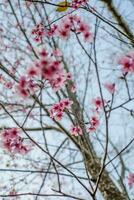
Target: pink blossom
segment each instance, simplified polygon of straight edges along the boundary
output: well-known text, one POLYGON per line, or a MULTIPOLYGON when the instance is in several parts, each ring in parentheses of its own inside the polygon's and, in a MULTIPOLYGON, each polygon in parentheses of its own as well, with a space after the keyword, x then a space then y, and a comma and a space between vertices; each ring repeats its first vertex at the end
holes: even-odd
POLYGON ((78 32, 82 32, 83 33, 88 31, 89 29, 88 25, 83 22, 80 22, 77 30, 78 32))
POLYGON ((36 67, 32 67, 30 68, 29 68, 27 72, 29 77, 33 77, 37 75, 38 73, 38 71, 36 67))
POLYGON ((80 127, 81 126, 73 126, 71 129, 71 135, 78 136, 79 135, 83 135, 82 130, 80 127))
POLYGON ((111 84, 112 83, 105 83, 104 86, 112 95, 115 91, 115 83, 111 84))
POLYGON ((56 75, 58 76, 54 78, 49 81, 51 86, 54 90, 54 91, 58 91, 63 85, 64 87, 64 85, 66 81, 66 76, 65 78, 64 74, 60 75, 56 75))
MULTIPOLYGON (((36 76, 40 76, 44 79, 47 80, 51 87, 56 91, 60 90, 67 82, 71 77, 71 75, 70 74, 65 72, 62 65, 61 61, 57 60, 59 59, 56 60, 55 55, 60 56, 62 55, 59 48, 54 50, 53 54, 49 54, 47 50, 43 48, 39 53, 39 60, 35 62, 35 64, 27 70, 27 72, 28 78, 32 78, 36 76)), ((27 91, 30 90, 31 92, 31 84, 30 86, 27 79, 26 81, 26 77, 21 77, 19 81, 19 85, 18 88, 20 95, 24 97, 28 96, 28 95, 27 91)))
POLYGON ((80 7, 80 6, 85 4, 89 1, 87 0, 73 0, 72 2, 72 6, 76 9, 80 7))
POLYGON ((50 117, 55 119, 56 120, 61 120, 63 115, 63 111, 64 113, 65 109, 69 109, 73 102, 67 98, 68 99, 63 99, 58 103, 54 104, 49 111, 50 117))
POLYGON ((128 184, 130 188, 134 185, 134 173, 130 173, 128 179, 128 184))
POLYGON ((56 24, 53 24, 50 29, 51 30, 47 31, 47 35, 50 37, 54 35, 54 33, 55 35, 58 27, 56 24))
POLYGON ((90 127, 88 128, 89 132, 92 132, 96 130, 99 125, 99 121, 97 117, 96 116, 92 116, 94 117, 91 117, 90 123, 90 127))
POLYGON ((19 83, 20 87, 24 88, 25 86, 26 88, 27 80, 26 82, 26 77, 25 76, 21 76, 19 80, 19 83))
MULTIPOLYGON (((41 55, 41 58, 36 65, 37 65, 38 70, 40 74, 44 79, 48 80, 48 81, 53 89, 56 91, 57 91, 66 83, 67 77, 66 79, 66 74, 63 69, 61 62, 58 60, 54 60, 52 56, 53 56, 52 54, 51 57, 49 55, 46 50, 43 50, 40 55, 41 55)), ((60 55, 60 50, 58 49, 56 53, 58 54, 56 55, 60 55)))
POLYGON ((60 51, 61 50, 57 48, 53 50, 53 55, 58 57, 62 56, 62 52, 60 51))
MULTIPOLYGON (((58 23, 54 32, 54 34, 60 37, 60 38, 67 39, 70 37, 71 32, 82 33, 83 36, 85 41, 88 41, 91 37, 90 29, 88 25, 84 22, 83 22, 81 18, 75 15, 69 15, 65 17, 60 21, 59 25, 58 23)), ((51 35, 50 33, 49 35, 51 35)))
POLYGON ((43 58, 48 56, 48 54, 47 50, 43 48, 39 53, 40 56, 43 57, 43 58))
POLYGON ((68 108, 69 109, 73 102, 67 98, 65 100, 64 98, 61 102, 63 103, 63 107, 66 108, 68 108))
POLYGON ((10 129, 5 129, 2 133, 2 143, 4 148, 8 151, 12 153, 16 153, 25 154, 31 149, 28 146, 24 145, 23 139, 20 137, 20 133, 18 129, 16 128, 12 128, 10 129))
POLYGON ((90 41, 91 41, 92 37, 91 33, 88 31, 87 31, 83 33, 84 40, 85 42, 90 41))
POLYGON ((13 83, 11 82, 7 82, 3 85, 7 88, 10 89, 12 89, 13 85, 13 83))
POLYGON ((17 90, 20 96, 24 98, 28 97, 30 94, 31 93, 32 94, 35 90, 37 87, 37 86, 33 81, 33 80, 26 78, 28 77, 23 76, 21 78, 20 76, 19 82, 17 86, 17 90))
POLYGON ((95 106, 96 110, 101 109, 103 107, 103 103, 101 98, 99 97, 96 98, 95 97, 92 101, 95 106))
POLYGON ((124 73, 128 73, 129 72, 134 73, 134 53, 132 52, 131 52, 127 54, 126 55, 121 57, 118 61, 118 65, 119 63, 122 67, 123 74, 124 73))
POLYGON ((62 119, 63 113, 64 112, 58 112, 55 116, 55 120, 58 121, 60 121, 62 119))
POLYGON ((40 23, 36 25, 32 30, 32 35, 36 36, 34 38, 34 39, 36 42, 40 42, 42 40, 43 36, 47 35, 46 34, 46 31, 42 23, 40 23))
POLYGON ((61 29, 59 29, 58 32, 59 37, 63 38, 64 39, 68 39, 70 35, 70 30, 67 30, 63 28, 61 29))

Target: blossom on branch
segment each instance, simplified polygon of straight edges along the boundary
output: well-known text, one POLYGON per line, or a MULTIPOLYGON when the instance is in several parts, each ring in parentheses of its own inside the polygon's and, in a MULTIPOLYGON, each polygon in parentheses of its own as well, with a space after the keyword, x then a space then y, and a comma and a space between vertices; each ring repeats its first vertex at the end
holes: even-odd
POLYGON ((77 9, 78 8, 82 5, 84 5, 89 1, 87 0, 72 0, 72 4, 71 4, 73 8, 77 9))
POLYGON ((10 129, 6 129, 2 131, 2 144, 4 148, 5 149, 9 152, 14 154, 16 153, 25 154, 30 150, 30 146, 24 144, 23 138, 21 136, 20 138, 20 133, 18 129, 16 128, 12 128, 10 129))
POLYGON ((134 52, 129 52, 129 53, 123 56, 118 60, 118 64, 120 64, 122 68, 123 73, 129 73, 127 72, 134 73, 134 52))
POLYGON ((56 119, 54 120, 58 120, 58 121, 62 119, 63 113, 65 110, 65 109, 69 109, 71 106, 73 102, 67 98, 68 99, 63 99, 59 102, 53 105, 49 111, 50 115, 50 117, 56 119))
POLYGON ((71 129, 71 135, 76 136, 83 135, 82 130, 80 127, 81 126, 73 126, 71 129))
POLYGON ((103 105, 102 99, 99 97, 95 98, 92 100, 93 105, 94 105, 96 110, 99 111, 97 110, 102 109, 103 105))
POLYGON ((94 116, 92 117, 91 118, 90 123, 90 127, 88 129, 89 132, 97 131, 96 130, 98 127, 100 123, 99 124, 99 120, 98 117, 94 116))

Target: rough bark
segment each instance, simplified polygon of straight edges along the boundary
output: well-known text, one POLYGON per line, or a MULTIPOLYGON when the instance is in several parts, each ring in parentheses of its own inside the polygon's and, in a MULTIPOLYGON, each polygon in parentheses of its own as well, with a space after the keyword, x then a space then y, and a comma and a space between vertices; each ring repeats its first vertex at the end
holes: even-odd
MULTIPOLYGON (((105 168, 102 174, 98 187, 103 196, 105 200, 127 200, 127 198, 125 194, 120 191, 113 181, 109 175, 105 168)), ((98 156, 94 155, 94 160, 91 158, 89 154, 85 153, 85 163, 90 174, 95 181, 97 180, 97 174, 98 176, 101 169, 101 165, 100 160, 96 157, 98 156)))
MULTIPOLYGON (((74 103, 73 104, 72 110, 74 114, 76 123, 80 126, 82 130, 84 135, 81 137, 77 139, 77 146, 80 150, 83 156, 83 158, 85 161, 85 166, 87 169, 92 178, 96 182, 101 170, 102 166, 100 160, 96 154, 96 153, 91 143, 87 137, 86 136, 86 126, 85 128, 83 113, 78 101, 77 100, 76 95, 71 92, 70 93, 71 81, 67 88, 68 94, 70 99, 72 99, 74 103)), ((121 192, 115 183, 114 183, 106 169, 104 169, 99 182, 98 187, 98 188, 102 194, 105 200, 127 200, 127 197, 125 193, 121 192)))
POLYGON ((118 23, 118 24, 120 27, 128 37, 128 38, 130 41, 133 47, 134 45, 134 35, 133 33, 126 22, 123 18, 119 12, 115 7, 112 0, 102 0, 100 1, 104 2, 108 9, 111 13, 115 19, 118 23))

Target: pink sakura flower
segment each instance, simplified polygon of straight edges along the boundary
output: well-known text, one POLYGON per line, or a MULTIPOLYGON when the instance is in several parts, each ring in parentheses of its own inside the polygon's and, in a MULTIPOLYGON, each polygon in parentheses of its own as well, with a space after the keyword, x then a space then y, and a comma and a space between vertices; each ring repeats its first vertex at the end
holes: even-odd
POLYGON ((123 73, 127 73, 130 72, 134 73, 134 52, 131 52, 127 54, 128 55, 122 56, 118 61, 118 65, 119 63, 122 67, 122 69, 123 73))
POLYGON ((58 26, 59 25, 53 24, 50 29, 51 30, 47 31, 47 35, 50 37, 56 34, 56 33, 58 26))
POLYGON ((26 82, 26 77, 25 76, 21 76, 19 80, 19 83, 20 87, 24 88, 25 86, 26 88, 27 80, 26 82))
POLYGON ((49 58, 45 57, 47 58, 41 58, 39 62, 36 63, 36 67, 41 70, 40 71, 41 73, 43 70, 43 69, 47 68, 50 63, 51 62, 49 58))
POLYGON ((85 42, 90 40, 92 37, 92 35, 90 31, 90 27, 85 23, 82 21, 80 21, 77 25, 77 29, 75 30, 79 33, 83 33, 82 34, 84 38, 85 42))
POLYGON ((64 74, 60 74, 62 75, 58 75, 58 76, 54 78, 49 81, 51 86, 54 90, 54 91, 58 91, 65 83, 66 81, 66 76, 65 78, 64 74))
POLYGON ((86 42, 91 41, 92 37, 92 35, 89 31, 85 31, 83 34, 84 40, 86 42))
POLYGON ((63 19, 61 23, 62 28, 67 31, 70 31, 72 27, 73 24, 69 17, 68 16, 64 18, 63 19))
POLYGON ((31 149, 28 146, 24 145, 23 139, 20 136, 20 134, 17 128, 10 128, 12 129, 7 129, 2 132, 2 143, 4 148, 8 151, 12 153, 16 153, 25 154, 31 149))
POLYGON ((83 33, 88 31, 89 29, 88 25, 82 22, 80 22, 77 30, 78 32, 82 32, 83 33))
POLYGON ((57 48, 53 50, 53 55, 59 57, 63 56, 62 55, 62 51, 61 53, 60 49, 57 48))
POLYGON ((57 60, 53 61, 53 60, 45 56, 47 58, 42 58, 40 61, 40 63, 38 63, 41 75, 47 80, 48 80, 52 88, 56 91, 57 91, 65 84, 66 80, 66 75, 62 67, 61 62, 57 60))
POLYGON ((25 89, 18 86, 17 88, 18 90, 19 96, 21 96, 23 98, 27 98, 29 95, 28 91, 25 89))
POLYGON ((74 24, 75 28, 77 33, 81 33, 82 34, 85 41, 85 42, 91 40, 92 36, 91 32, 90 31, 90 27, 84 22, 80 19, 79 18, 77 19, 76 17, 75 22, 76 20, 76 24, 74 24))
POLYGON ((29 77, 33 77, 37 75, 38 73, 38 71, 36 67, 30 67, 27 72, 27 73, 29 77))
POLYGON ((28 97, 29 94, 27 88, 27 84, 26 77, 22 76, 21 78, 20 76, 19 82, 17 86, 17 90, 20 96, 24 98, 28 97))
POLYGON ((60 102, 53 105, 49 111, 50 115, 50 117, 55 119, 56 120, 61 120, 63 115, 63 111, 64 113, 65 109, 69 109, 73 102, 67 98, 68 99, 64 99, 60 101, 60 102))
MULTIPOLYGON (((43 36, 47 36, 52 37, 53 35, 57 35, 59 37, 64 39, 68 39, 70 37, 70 33, 75 31, 79 33, 82 33, 83 36, 85 41, 88 41, 91 37, 90 29, 88 25, 81 20, 81 18, 75 15, 69 15, 67 16, 66 16, 61 20, 59 24, 53 24, 50 29, 51 30, 46 30, 43 25, 42 23, 37 24, 34 28, 33 27, 32 33, 35 37, 34 38, 35 41, 40 42, 42 40, 43 36)), ((87 0, 74 0, 74 1, 72 5, 73 5, 75 4, 76 8, 79 4, 80 5, 87 2, 87 0)))
POLYGON ((94 117, 91 117, 90 123, 90 127, 88 128, 89 132, 92 132, 96 130, 99 125, 99 121, 97 117, 96 116, 92 116, 94 117))
POLYGON ((13 85, 13 83, 11 82, 7 82, 3 85, 8 89, 12 89, 13 85))
POLYGON ((112 83, 105 83, 104 86, 109 92, 109 93, 113 94, 115 91, 115 83, 111 84, 112 83))
POLYGON ((131 189, 134 184, 134 173, 130 173, 128 179, 128 184, 131 189))
POLYGON ((33 80, 31 78, 30 81, 29 79, 27 83, 28 89, 31 93, 35 93, 34 92, 37 87, 37 84, 33 82, 33 80))
POLYGON ((69 38, 71 30, 72 24, 69 18, 68 17, 67 15, 66 17, 65 17, 61 20, 59 24, 56 25, 55 31, 55 35, 56 35, 64 39, 65 39, 69 38))
POLYGON ((32 35, 36 36, 34 38, 34 39, 36 42, 40 42, 42 39, 45 34, 46 36, 46 31, 42 23, 37 24, 35 27, 34 27, 32 31, 32 35))
POLYGON ((80 6, 85 4, 89 1, 87 0, 73 0, 72 3, 72 7, 76 9, 80 7, 80 6))
POLYGON ((80 127, 81 126, 73 126, 71 129, 71 135, 75 136, 82 135, 83 135, 82 130, 80 127))
POLYGON ((37 86, 33 81, 33 80, 25 78, 27 77, 22 76, 21 78, 20 76, 19 82, 17 86, 17 90, 20 96, 24 98, 28 97, 30 93, 33 93, 37 87, 37 86))
MULTIPOLYGON (((42 49, 39 54, 40 55, 40 59, 36 62, 34 66, 30 67, 27 72, 28 78, 31 78, 35 76, 39 75, 48 81, 52 88, 56 91, 57 91, 62 88, 61 87, 65 85, 68 79, 70 78, 69 75, 72 76, 68 73, 65 73, 64 69, 63 69, 61 61, 55 59, 54 55, 56 56, 60 56, 62 55, 59 49, 55 49, 55 51, 50 56, 46 49, 42 49)), ((25 97, 26 95, 27 97, 27 89, 30 89, 28 85, 26 80, 24 80, 22 79, 27 79, 25 78, 21 78, 19 82, 19 86, 18 88, 20 92, 20 95, 25 97), (22 80, 25 84, 25 86, 22 86, 22 80)))
POLYGON ((48 56, 48 54, 47 50, 43 48, 39 53, 40 56, 43 57, 43 58, 48 56))
POLYGON ((76 33, 82 33, 83 36, 85 41, 89 41, 87 40, 91 39, 91 35, 89 26, 81 20, 81 18, 75 15, 73 16, 74 15, 71 15, 64 17, 61 21, 56 27, 55 34, 64 39, 70 38, 69 37, 71 32, 74 31, 72 32, 76 31, 76 33))
POLYGON ((103 103, 101 98, 99 97, 96 98, 92 100, 92 101, 95 106, 96 110, 98 110, 102 108, 103 107, 103 103))
POLYGON ((73 103, 72 101, 67 98, 65 100, 64 98, 61 102, 63 103, 64 110, 66 107, 68 110, 73 103))
POLYGON ((58 32, 58 36, 64 39, 68 39, 70 35, 70 30, 67 30, 63 28, 61 29, 59 29, 58 32))
POLYGON ((78 26, 81 22, 81 17, 76 15, 72 15, 68 16, 70 20, 72 23, 72 25, 75 21, 78 26))
POLYGON ((45 79, 50 80, 54 80, 52 79, 57 78, 57 75, 61 75, 63 72, 61 65, 62 64, 58 61, 52 61, 52 62, 45 66, 46 65, 43 66, 42 71, 43 73, 42 74, 45 79))
POLYGON ((59 112, 54 116, 56 117, 54 117, 56 121, 60 121, 62 119, 63 113, 64 112, 59 112))

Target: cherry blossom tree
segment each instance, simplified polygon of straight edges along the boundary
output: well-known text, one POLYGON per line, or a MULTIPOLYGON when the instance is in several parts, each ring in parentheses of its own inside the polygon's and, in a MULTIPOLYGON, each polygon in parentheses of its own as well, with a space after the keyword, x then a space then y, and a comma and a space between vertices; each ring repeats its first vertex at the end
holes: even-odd
POLYGON ((133 24, 134 16, 133 12, 134 4, 132 0, 117 1, 109 0, 67 0, 63 1, 55 0, 0 0, 0 7, 0 101, 0 143, 1 163, 0 172, 1 176, 0 199, 26 199, 30 200, 51 199, 104 200, 132 200, 134 193, 134 177, 133 154, 134 138, 133 134, 134 124, 134 52, 133 48, 134 44, 133 24))

